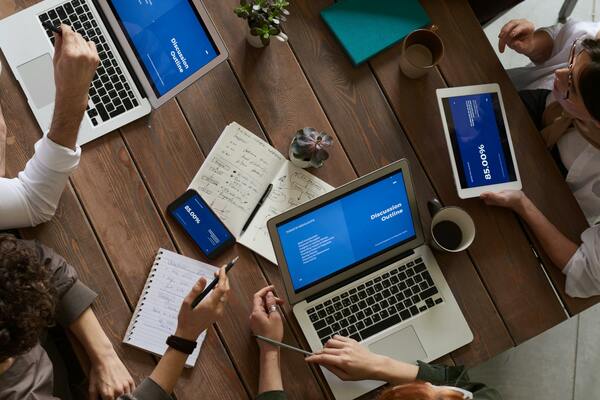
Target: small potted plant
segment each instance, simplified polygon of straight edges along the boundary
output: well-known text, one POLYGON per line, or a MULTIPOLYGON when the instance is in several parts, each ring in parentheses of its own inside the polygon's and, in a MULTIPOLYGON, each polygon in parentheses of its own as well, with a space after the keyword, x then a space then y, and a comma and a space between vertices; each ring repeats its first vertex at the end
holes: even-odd
POLYGON ((306 168, 310 167, 319 168, 323 166, 325 161, 330 157, 327 149, 332 145, 332 137, 322 132, 319 132, 313 128, 304 128, 297 131, 291 143, 289 153, 290 161, 295 165, 301 168, 306 168))
POLYGON ((286 16, 290 14, 286 8, 290 3, 286 0, 240 0, 240 6, 233 10, 237 16, 246 20, 248 24, 249 28, 247 39, 250 44, 255 47, 263 47, 269 45, 271 38, 275 38, 283 42, 287 41, 288 37, 281 29, 281 23, 286 20, 286 16))

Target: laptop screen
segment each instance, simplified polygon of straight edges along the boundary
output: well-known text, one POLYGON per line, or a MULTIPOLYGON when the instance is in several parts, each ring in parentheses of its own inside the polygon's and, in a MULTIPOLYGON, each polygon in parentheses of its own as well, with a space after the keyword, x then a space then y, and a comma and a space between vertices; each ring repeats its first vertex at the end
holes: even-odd
POLYGON ((294 290, 300 292, 337 274, 372 258, 392 248, 414 239, 416 234, 402 170, 381 178, 318 207, 277 226, 278 233, 294 290))
POLYGON ((113 0, 109 2, 116 16, 151 84, 157 97, 162 96, 213 60, 219 55, 218 50, 213 42, 207 29, 190 0, 113 0))

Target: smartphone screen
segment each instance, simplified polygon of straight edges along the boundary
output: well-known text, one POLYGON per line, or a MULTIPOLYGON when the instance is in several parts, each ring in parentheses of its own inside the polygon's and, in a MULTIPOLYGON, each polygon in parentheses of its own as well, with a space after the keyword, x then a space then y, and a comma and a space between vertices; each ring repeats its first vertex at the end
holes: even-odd
POLYGON ((183 228, 186 232, 196 243, 204 254, 209 258, 214 258, 221 252, 235 243, 235 238, 224 225, 197 192, 193 190, 189 190, 169 206, 168 210, 170 214, 183 228))

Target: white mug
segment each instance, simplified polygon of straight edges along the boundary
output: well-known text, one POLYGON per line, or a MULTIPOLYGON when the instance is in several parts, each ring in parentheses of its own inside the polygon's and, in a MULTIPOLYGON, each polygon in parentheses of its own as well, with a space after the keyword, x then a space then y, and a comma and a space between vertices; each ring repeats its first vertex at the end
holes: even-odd
POLYGON ((431 228, 432 245, 436 249, 453 253, 465 250, 473 243, 476 234, 476 230, 474 222, 470 215, 463 209, 455 206, 443 207, 437 198, 428 202, 428 208, 432 217, 431 228))

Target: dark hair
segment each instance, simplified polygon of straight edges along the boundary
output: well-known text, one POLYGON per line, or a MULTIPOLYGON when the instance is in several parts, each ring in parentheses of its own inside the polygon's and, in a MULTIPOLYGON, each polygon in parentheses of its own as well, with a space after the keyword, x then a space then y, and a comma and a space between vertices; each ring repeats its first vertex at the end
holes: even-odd
POLYGON ((591 62, 583 68, 579 76, 579 88, 585 107, 590 114, 596 121, 600 122, 600 39, 585 39, 582 43, 582 45, 585 50, 591 57, 591 62))
POLYGON ((35 346, 43 330, 53 324, 56 298, 56 292, 50 281, 50 271, 47 265, 41 263, 40 255, 36 253, 35 248, 11 235, 0 235, 0 363, 11 357, 25 353, 35 346))
POLYGON ((417 381, 415 382, 396 386, 383 392, 377 400, 461 400, 464 398, 462 394, 448 390, 446 390, 441 393, 436 393, 433 387, 422 381, 417 381))

